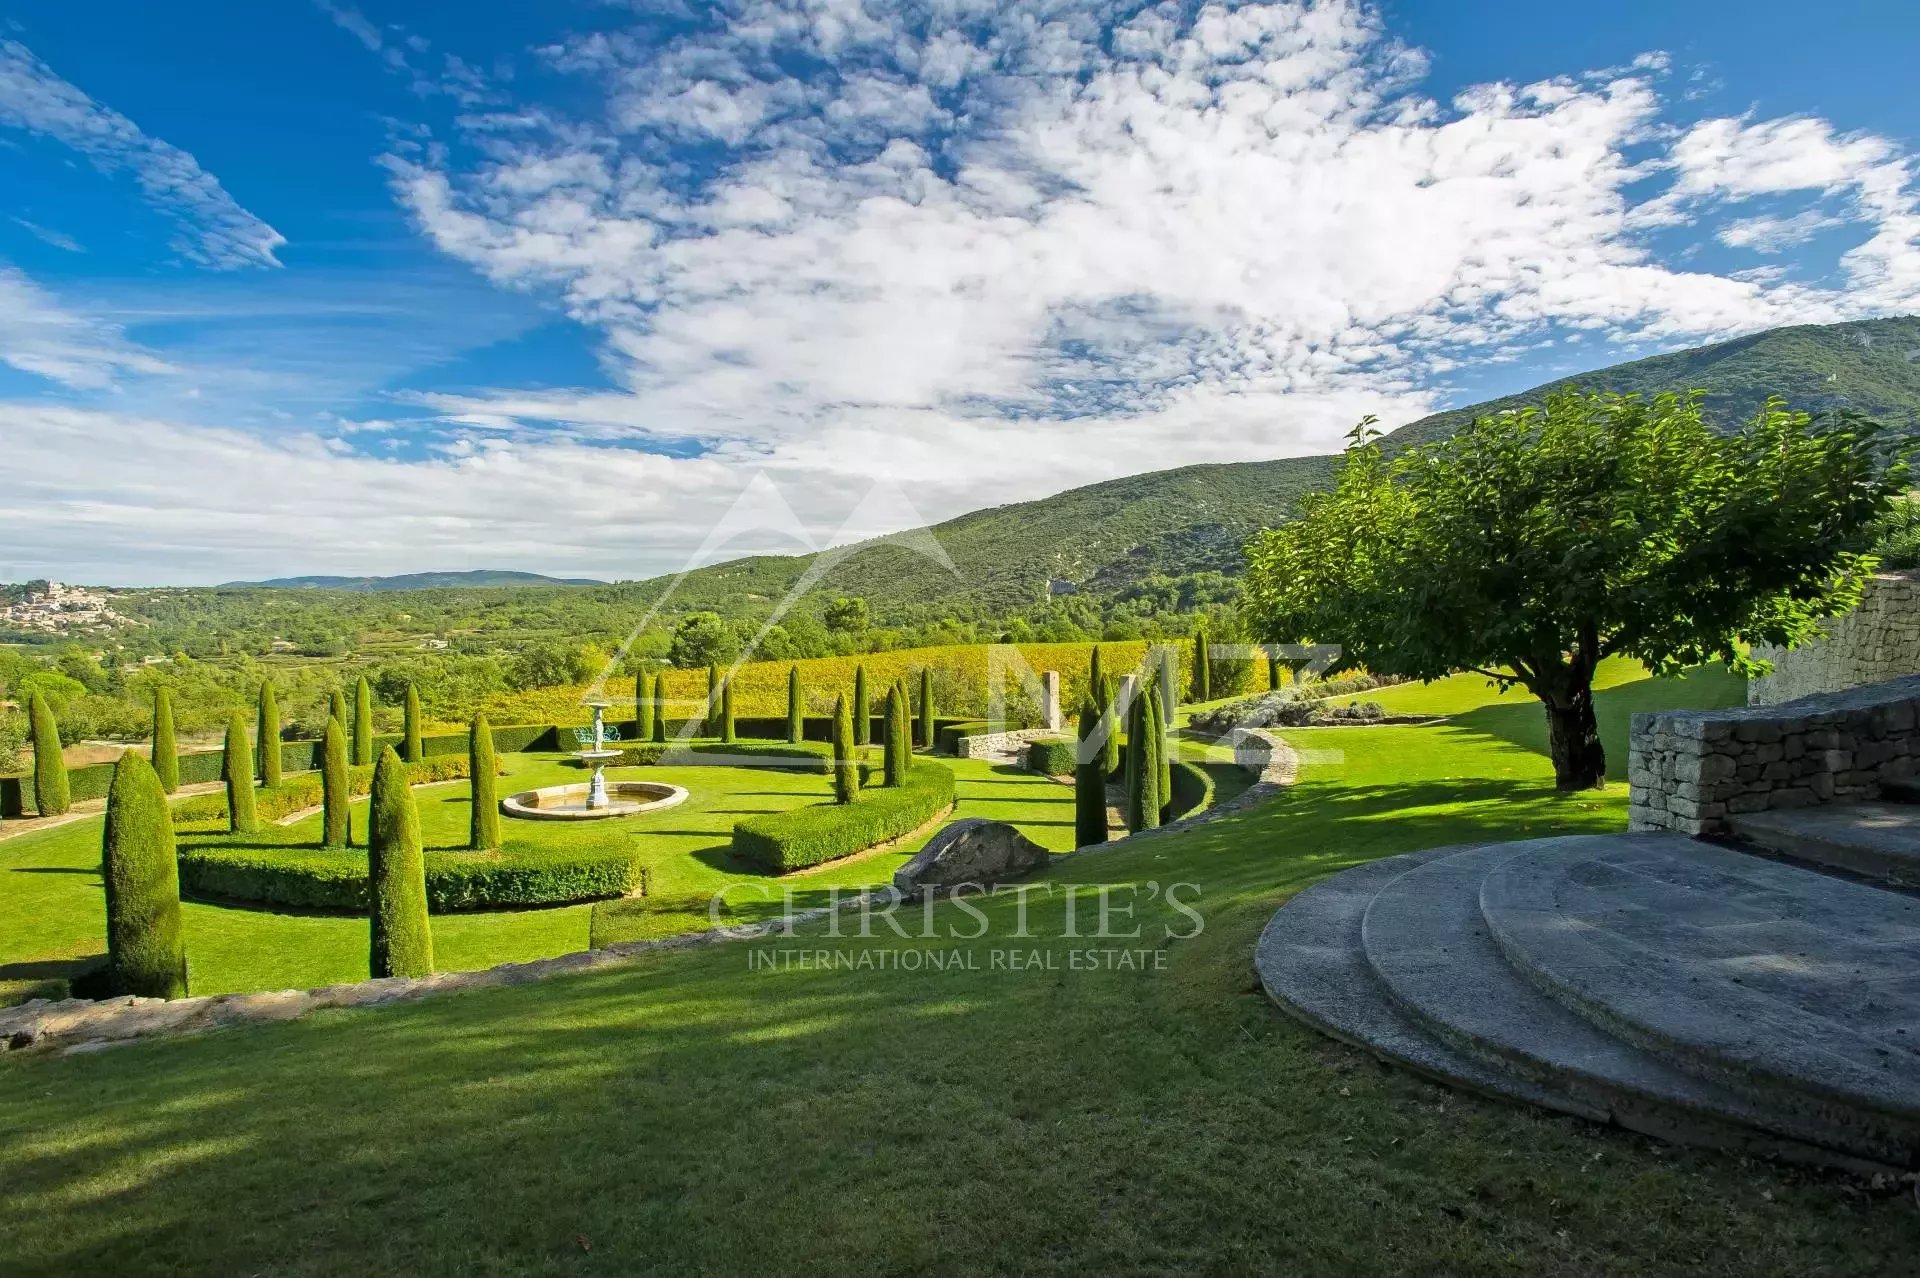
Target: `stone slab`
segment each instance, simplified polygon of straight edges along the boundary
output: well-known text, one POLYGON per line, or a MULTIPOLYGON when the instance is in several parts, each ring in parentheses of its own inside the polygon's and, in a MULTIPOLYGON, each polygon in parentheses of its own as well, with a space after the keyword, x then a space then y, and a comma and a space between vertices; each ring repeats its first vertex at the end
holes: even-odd
POLYGON ((1901 886, 1920 887, 1920 808, 1903 802, 1834 804, 1817 807, 1756 812, 1728 818, 1728 832, 1739 840, 1792 859, 1829 866, 1901 886))
POLYGON ((1668 834, 1543 839, 1493 868, 1480 885, 1481 911, 1503 956, 1536 986, 1603 1028, 1697 1075, 1763 1094, 1771 1105, 1847 1134, 1848 1145, 1901 1167, 1920 1163, 1920 899, 1668 834))

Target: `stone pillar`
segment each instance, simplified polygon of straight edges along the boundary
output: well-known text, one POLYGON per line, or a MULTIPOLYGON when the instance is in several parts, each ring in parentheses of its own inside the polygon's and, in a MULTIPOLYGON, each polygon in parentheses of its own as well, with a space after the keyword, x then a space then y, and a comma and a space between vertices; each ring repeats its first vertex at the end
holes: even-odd
POLYGON ((1058 671, 1049 670, 1041 672, 1042 692, 1042 725, 1048 729, 1059 730, 1064 722, 1061 709, 1060 684, 1060 675, 1058 671))

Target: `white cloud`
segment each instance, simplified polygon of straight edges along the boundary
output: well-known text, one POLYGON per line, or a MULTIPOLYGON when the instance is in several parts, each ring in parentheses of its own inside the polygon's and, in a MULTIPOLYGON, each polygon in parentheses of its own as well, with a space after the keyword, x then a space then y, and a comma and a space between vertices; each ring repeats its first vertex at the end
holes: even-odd
POLYGON ((77 253, 85 252, 84 247, 72 237, 51 228, 45 227, 20 217, 12 217, 12 221, 46 244, 66 252, 77 253))
POLYGON ((109 387, 121 373, 162 374, 176 371, 159 357, 127 341, 117 326, 71 312, 17 269, 0 262, 0 361, 16 369, 71 387, 93 389, 109 387))
POLYGON ((1758 216, 1736 220, 1720 228, 1716 235, 1719 240, 1730 247, 1742 247, 1769 254, 1781 252, 1805 242, 1820 231, 1843 225, 1843 219, 1810 210, 1788 217, 1758 216))
POLYGON ((102 172, 130 171, 150 202, 182 224, 174 246, 186 257, 212 267, 278 266, 275 251, 286 241, 277 231, 236 203, 215 178, 203 170, 193 156, 161 140, 147 136, 133 122, 61 78, 20 43, 0 39, 0 124, 48 137, 80 152, 102 172))

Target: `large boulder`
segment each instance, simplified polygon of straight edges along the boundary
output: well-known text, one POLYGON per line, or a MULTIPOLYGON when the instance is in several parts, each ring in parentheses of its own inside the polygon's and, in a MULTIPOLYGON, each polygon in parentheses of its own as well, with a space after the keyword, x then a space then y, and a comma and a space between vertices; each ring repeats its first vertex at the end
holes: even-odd
POLYGON ((986 886, 1025 875, 1049 859, 1050 853, 1005 822, 976 818, 958 820, 940 830, 914 858, 896 872, 893 885, 903 893, 925 888, 946 888, 964 884, 986 886))

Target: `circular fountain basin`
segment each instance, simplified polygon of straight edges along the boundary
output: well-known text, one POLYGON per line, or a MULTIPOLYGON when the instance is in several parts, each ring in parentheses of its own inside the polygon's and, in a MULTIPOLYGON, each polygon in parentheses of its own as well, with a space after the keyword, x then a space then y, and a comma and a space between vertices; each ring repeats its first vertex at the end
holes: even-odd
POLYGON ((689 798, 687 789, 669 784, 643 781, 607 781, 605 787, 609 802, 595 807, 586 806, 590 784, 582 783, 547 787, 520 792, 500 799, 501 813, 511 817, 534 820, 595 820, 634 815, 673 807, 689 798))

